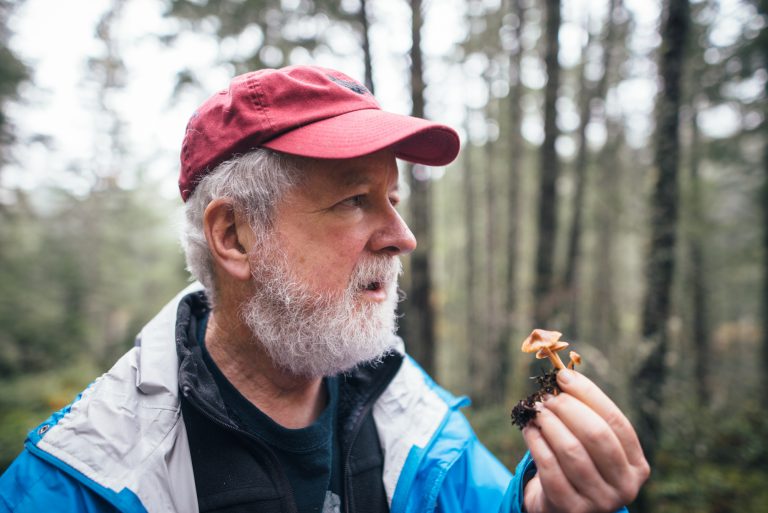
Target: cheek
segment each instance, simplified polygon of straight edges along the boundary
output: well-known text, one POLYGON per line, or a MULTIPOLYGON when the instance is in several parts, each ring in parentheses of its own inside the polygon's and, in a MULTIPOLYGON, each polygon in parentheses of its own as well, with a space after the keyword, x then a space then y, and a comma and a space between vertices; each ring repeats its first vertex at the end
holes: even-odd
POLYGON ((324 288, 342 288, 346 287, 350 277, 366 248, 366 239, 362 237, 356 237, 349 233, 345 234, 333 233, 326 237, 316 238, 305 247, 305 251, 301 252, 296 260, 302 267, 310 272, 309 280, 324 288))
POLYGON ((330 238, 330 242, 326 259, 327 263, 335 268, 331 270, 340 273, 349 274, 355 266, 365 251, 366 245, 366 239, 361 237, 356 237, 350 234, 343 234, 330 238))

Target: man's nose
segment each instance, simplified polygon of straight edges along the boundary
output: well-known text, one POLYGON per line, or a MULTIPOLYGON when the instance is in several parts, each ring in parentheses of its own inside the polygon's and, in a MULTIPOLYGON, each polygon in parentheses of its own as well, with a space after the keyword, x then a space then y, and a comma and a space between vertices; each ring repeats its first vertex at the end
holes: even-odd
POLYGON ((375 252, 384 252, 394 256, 411 253, 417 247, 417 242, 412 232, 406 223, 394 207, 390 207, 385 214, 382 225, 373 235, 371 239, 371 249, 375 252))

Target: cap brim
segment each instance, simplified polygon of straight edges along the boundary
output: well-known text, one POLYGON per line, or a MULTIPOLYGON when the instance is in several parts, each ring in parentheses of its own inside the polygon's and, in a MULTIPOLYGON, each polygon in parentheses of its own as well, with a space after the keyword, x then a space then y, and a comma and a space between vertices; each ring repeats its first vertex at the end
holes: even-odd
POLYGON ((460 147, 459 137, 455 131, 447 126, 422 119, 383 111, 378 109, 362 109, 319 121, 295 129, 261 144, 261 146, 280 152, 307 157, 326 159, 354 158, 370 154, 386 148, 393 148, 396 157, 411 162, 434 166, 446 165, 455 159, 460 147))

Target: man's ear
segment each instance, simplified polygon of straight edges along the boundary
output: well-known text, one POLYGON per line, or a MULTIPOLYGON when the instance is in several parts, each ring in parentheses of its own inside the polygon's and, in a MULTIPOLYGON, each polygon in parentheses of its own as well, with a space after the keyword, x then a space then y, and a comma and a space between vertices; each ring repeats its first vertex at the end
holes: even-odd
POLYGON ((251 276, 250 266, 247 248, 250 248, 254 240, 253 232, 244 217, 235 211, 235 207, 229 199, 219 198, 210 202, 204 213, 203 223, 205 236, 213 258, 216 264, 222 271, 236 280, 243 281, 250 280, 251 276))

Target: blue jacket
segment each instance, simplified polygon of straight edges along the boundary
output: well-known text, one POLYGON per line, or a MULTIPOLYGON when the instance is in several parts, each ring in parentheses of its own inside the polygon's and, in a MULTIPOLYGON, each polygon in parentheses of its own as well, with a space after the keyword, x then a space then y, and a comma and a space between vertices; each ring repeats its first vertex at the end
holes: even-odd
MULTIPOLYGON (((184 290, 159 313, 140 333, 141 345, 132 349, 67 407, 53 415, 29 434, 23 452, 0 478, 0 512, 193 512, 198 510, 191 460, 178 394, 178 362, 174 340, 178 304, 186 294, 201 289, 197 283, 184 290)), ((459 408, 467 403, 437 386, 411 359, 406 356, 399 370, 373 407, 373 415, 384 455, 383 481, 391 512, 521 512, 523 478, 536 470, 528 454, 520 463, 514 476, 479 442, 459 408)))

